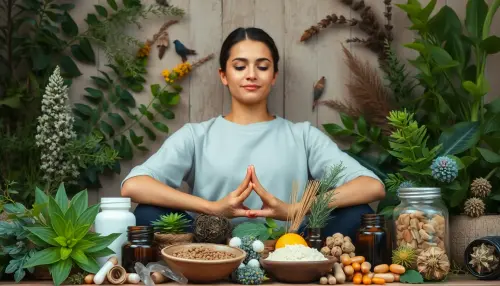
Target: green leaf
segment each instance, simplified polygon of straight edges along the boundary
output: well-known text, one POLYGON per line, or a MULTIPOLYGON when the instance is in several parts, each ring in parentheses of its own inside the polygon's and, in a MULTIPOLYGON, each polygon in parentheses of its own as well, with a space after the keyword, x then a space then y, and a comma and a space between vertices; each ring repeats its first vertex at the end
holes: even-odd
POLYGON ((122 89, 119 95, 121 100, 130 107, 135 107, 136 105, 136 104, 135 100, 133 96, 128 90, 124 89, 122 89))
POLYGON ((49 56, 44 53, 42 49, 39 47, 31 50, 30 58, 32 59, 33 63, 33 70, 42 70, 46 68, 49 64, 51 60, 49 56))
POLYGON ((488 6, 484 0, 468 0, 466 7, 466 11, 465 26, 471 37, 477 40, 481 38, 483 29, 484 22, 488 11, 488 6))
POLYGON ((115 255, 116 253, 112 250, 109 248, 107 247, 101 250, 97 251, 91 253, 92 256, 98 258, 98 257, 102 257, 111 255, 115 255))
POLYGON ((468 156, 464 156, 461 158, 460 159, 464 166, 464 168, 466 168, 472 164, 477 158, 476 157, 468 156))
POLYGON ((51 216, 51 224, 54 230, 58 236, 68 237, 65 235, 65 231, 66 225, 63 217, 62 217, 58 214, 53 214, 55 215, 51 216))
POLYGON ((65 260, 61 260, 55 264, 51 265, 50 268, 50 273, 52 277, 55 286, 58 286, 62 284, 68 277, 70 273, 72 266, 72 261, 69 259, 65 260))
POLYGON ((87 234, 90 229, 91 224, 83 224, 85 225, 80 225, 75 228, 74 235, 74 240, 75 238, 78 242, 79 241, 87 234))
POLYGON ((358 119, 357 123, 357 127, 359 134, 364 135, 368 134, 367 133, 367 125, 365 120, 363 116, 360 116, 358 119))
POLYGON ((106 236, 100 236, 92 240, 96 245, 84 251, 87 253, 94 253, 101 250, 105 249, 107 247, 117 239, 121 234, 122 233, 113 233, 106 236))
POLYGON ((100 204, 96 204, 86 209, 78 218, 77 223, 75 226, 76 230, 77 229, 82 226, 87 225, 92 225, 99 211, 100 204))
POLYGON ((438 64, 439 68, 444 69, 450 68, 453 67, 457 66, 460 64, 456 61, 454 61, 450 54, 444 49, 436 46, 432 46, 430 49, 430 54, 433 60, 438 64))
POLYGON ((61 22, 61 26, 62 30, 66 35, 70 37, 74 37, 77 36, 79 31, 78 26, 72 18, 70 14, 66 11, 65 11, 63 15, 63 21, 61 22))
POLYGON ((488 149, 477 147, 477 149, 481 154, 485 161, 490 162, 488 163, 496 164, 500 163, 500 155, 488 149))
POLYGON ((83 270, 89 273, 97 273, 100 269, 100 267, 94 258, 95 257, 87 256, 88 260, 87 263, 82 263, 76 260, 75 261, 78 266, 83 270))
POLYGON ((66 238, 62 236, 59 236, 54 239, 60 246, 66 247, 67 245, 67 240, 66 238))
MULTIPOLYGON (((32 233, 31 233, 26 237, 37 246, 42 249, 50 247, 50 245, 44 241, 34 234, 32 233)), ((54 241, 56 245, 53 246, 60 246, 57 244, 58 243, 54 241)))
POLYGON ((55 200, 57 203, 63 214, 65 213, 69 206, 69 201, 65 190, 64 183, 61 183, 58 188, 56 195, 55 200))
POLYGON ((58 236, 51 227, 25 227, 25 229, 29 231, 44 242, 49 244, 53 246, 59 246, 59 244, 53 239, 58 236))
POLYGON ((108 5, 114 10, 116 10, 114 11, 118 10, 118 7, 115 1, 116 0, 107 0, 108 5))
POLYGON ((278 226, 276 222, 271 218, 267 217, 266 220, 266 222, 269 227, 274 229, 275 228, 278 226))
POLYGON ((89 38, 84 38, 79 41, 79 46, 81 50, 85 57, 89 62, 94 64, 96 62, 95 55, 89 40, 87 39, 89 38))
POLYGON ((95 8, 98 14, 103 17, 107 17, 108 15, 106 8, 100 5, 94 5, 95 8))
POLYGON ((81 239, 72 247, 75 249, 80 250, 85 252, 88 249, 95 246, 97 244, 93 242, 88 240, 82 239, 81 239))
POLYGON ((71 252, 71 258, 83 264, 88 263, 88 259, 84 252, 82 250, 76 249, 71 252))
POLYGON ((429 20, 428 27, 432 35, 436 35, 440 40, 440 43, 450 39, 453 36, 462 34, 462 24, 460 19, 455 12, 450 6, 445 5, 429 20))
POLYGON ((144 125, 141 123, 140 125, 141 127, 144 131, 150 140, 154 141, 156 140, 156 136, 154 132, 148 127, 144 125))
POLYGON ((91 25, 96 25, 100 23, 99 20, 98 20, 96 15, 94 14, 89 13, 88 15, 87 13, 87 18, 84 20, 86 21, 88 25, 93 26, 91 25))
POLYGON ((26 262, 23 267, 25 268, 34 267, 40 265, 49 265, 54 263, 60 260, 60 247, 49 247, 51 248, 44 249, 33 254, 26 262))
POLYGON ((10 108, 16 109, 20 107, 21 105, 21 101, 19 96, 12 96, 14 97, 10 97, 0 100, 0 106, 4 105, 7 106, 12 107, 10 108))
POLYGON ((143 143, 143 136, 137 136, 135 132, 131 129, 130 128, 129 135, 130 133, 130 138, 134 146, 138 146, 143 143))
POLYGON ((262 223, 258 222, 244 222, 242 223, 237 225, 234 229, 232 233, 233 238, 234 237, 242 237, 246 235, 252 235, 256 237, 261 240, 266 240, 261 238, 267 236, 269 236, 266 226, 262 223))
POLYGON ((77 77, 81 75, 83 75, 82 74, 75 63, 71 57, 67 56, 63 56, 60 60, 59 64, 61 65, 61 68, 64 72, 67 77, 77 77))
POLYGON ((154 122, 153 125, 155 128, 165 133, 168 133, 169 132, 169 128, 164 124, 160 122, 154 122))
POLYGON ((152 95, 156 97, 156 95, 157 97, 159 93, 158 93, 160 89, 160 85, 158 84, 154 84, 150 86, 151 91, 152 95))
POLYGON ((379 212, 378 214, 381 215, 385 216, 387 218, 392 218, 394 209, 396 207, 392 206, 388 206, 386 207, 379 212))
POLYGON ((91 88, 85 88, 85 89, 88 93, 89 94, 85 94, 85 98, 86 97, 92 101, 97 103, 102 99, 104 94, 103 93, 102 91, 97 89, 91 88))
POLYGON ((341 120, 345 128, 352 131, 353 129, 354 131, 354 123, 353 119, 352 119, 347 115, 343 113, 340 114, 341 120))
POLYGON ((455 155, 470 149, 476 145, 480 138, 480 126, 478 122, 460 122, 447 129, 443 131, 439 139, 439 144, 442 144, 442 148, 440 152, 440 156, 449 155, 455 155))
POLYGON ((110 112, 108 115, 109 119, 111 120, 114 125, 121 127, 125 126, 125 122, 121 116, 122 115, 118 115, 120 114, 110 112))
POLYGON ((114 130, 112 126, 111 125, 104 121, 100 121, 100 127, 102 131, 103 132, 107 134, 108 134, 109 137, 112 137, 114 134, 114 130))
POLYGON ((500 194, 496 194, 498 195, 494 195, 489 198, 496 201, 500 201, 500 194))
POLYGON ((75 210, 78 219, 83 213, 88 207, 88 193, 86 190, 82 190, 73 197, 70 203, 73 207, 75 210))
POLYGON ((489 37, 481 41, 480 46, 487 54, 494 54, 500 52, 500 37, 493 35, 494 36, 489 36, 489 37))
POLYGON ((65 247, 61 247, 60 251, 61 259, 62 260, 66 260, 70 255, 72 251, 72 249, 70 248, 65 247))
POLYGON ((459 206, 462 201, 466 198, 467 194, 467 187, 461 186, 461 188, 457 190, 454 191, 450 202, 450 206, 453 207, 459 206))
MULTIPOLYGON (((109 83, 104 79, 100 77, 95 76, 91 76, 91 78, 97 86, 104 89, 108 89, 109 87, 109 83)), ((102 90, 101 93, 102 95, 102 90)))
POLYGON ((323 127, 326 132, 331 136, 333 137, 343 135, 351 135, 352 133, 352 131, 347 129, 345 129, 339 125, 338 125, 334 123, 330 123, 328 124, 323 124, 323 127))
POLYGON ((419 52, 424 53, 425 51, 425 47, 422 43, 414 42, 412 43, 404 44, 403 46, 407 48, 415 50, 419 52))
POLYGON ((422 276, 419 272, 409 269, 411 270, 407 270, 404 274, 400 276, 400 282, 404 283, 419 284, 424 283, 424 281, 422 276))
POLYGON ((133 152, 132 147, 129 141, 125 135, 122 135, 121 138, 120 144, 119 155, 120 157, 126 160, 131 160, 133 157, 133 152))

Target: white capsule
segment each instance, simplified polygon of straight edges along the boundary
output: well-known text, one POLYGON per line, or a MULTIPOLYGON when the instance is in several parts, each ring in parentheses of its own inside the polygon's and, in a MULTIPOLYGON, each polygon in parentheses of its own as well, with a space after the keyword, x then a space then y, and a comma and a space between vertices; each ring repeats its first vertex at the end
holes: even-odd
POLYGON ((259 253, 263 252, 265 247, 264 246, 263 242, 259 240, 255 240, 252 244, 252 248, 255 252, 259 253))

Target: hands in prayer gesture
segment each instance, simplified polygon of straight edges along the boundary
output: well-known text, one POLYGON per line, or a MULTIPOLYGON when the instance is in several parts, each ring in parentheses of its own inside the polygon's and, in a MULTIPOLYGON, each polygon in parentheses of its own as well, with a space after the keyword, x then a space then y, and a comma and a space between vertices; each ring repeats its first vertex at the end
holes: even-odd
POLYGON ((252 218, 259 217, 267 217, 279 220, 286 220, 288 212, 291 208, 291 205, 277 198, 267 191, 260 183, 256 175, 254 166, 247 167, 247 173, 241 184, 232 192, 220 200, 214 203, 214 211, 215 215, 224 216, 229 218, 238 217, 248 217, 252 218), (243 204, 244 201, 249 195, 254 190, 261 199, 263 204, 260 210, 252 210, 243 204))

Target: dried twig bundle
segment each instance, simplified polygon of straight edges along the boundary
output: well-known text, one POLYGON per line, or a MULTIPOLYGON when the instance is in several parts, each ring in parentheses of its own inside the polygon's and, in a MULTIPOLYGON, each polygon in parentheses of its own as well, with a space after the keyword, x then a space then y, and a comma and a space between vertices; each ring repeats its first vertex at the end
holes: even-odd
POLYGON ((295 206, 293 210, 289 211, 287 218, 287 232, 296 232, 299 228, 306 215, 310 209, 312 204, 316 198, 316 195, 320 187, 320 181, 314 180, 309 180, 303 195, 300 201, 298 201, 298 194, 299 188, 297 183, 293 181, 290 203, 293 206, 295 206))

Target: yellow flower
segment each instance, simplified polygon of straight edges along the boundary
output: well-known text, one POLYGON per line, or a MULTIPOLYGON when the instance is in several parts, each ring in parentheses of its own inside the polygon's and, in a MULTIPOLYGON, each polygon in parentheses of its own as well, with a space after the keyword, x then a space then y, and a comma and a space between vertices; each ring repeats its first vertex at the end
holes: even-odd
POLYGON ((150 52, 150 46, 149 42, 145 42, 147 43, 142 47, 139 50, 137 54, 137 57, 141 58, 144 57, 148 57, 150 52))

